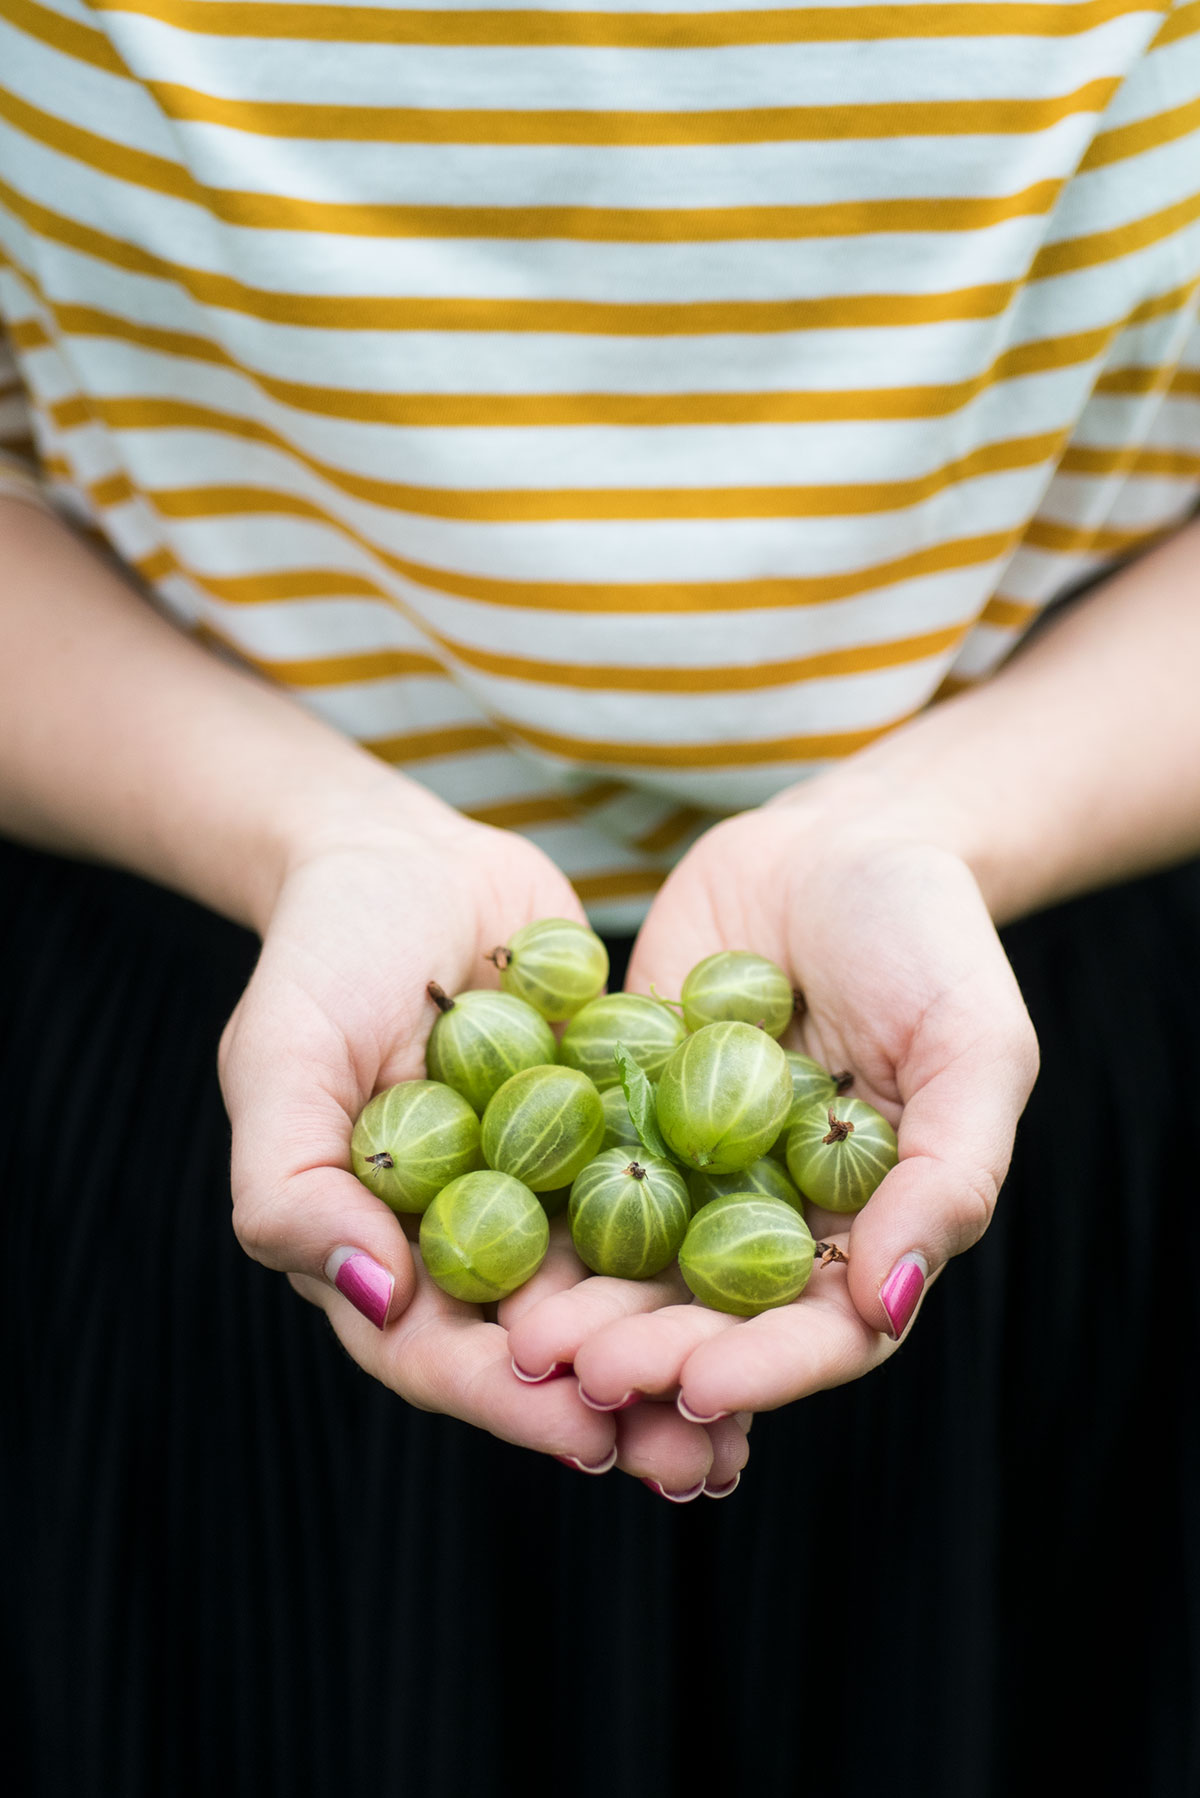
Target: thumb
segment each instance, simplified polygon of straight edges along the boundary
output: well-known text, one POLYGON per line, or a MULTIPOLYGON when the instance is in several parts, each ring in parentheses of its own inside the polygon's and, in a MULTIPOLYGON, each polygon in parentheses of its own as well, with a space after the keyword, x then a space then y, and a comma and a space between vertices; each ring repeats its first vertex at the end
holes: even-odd
POLYGON ((700 961, 726 945, 707 895, 682 864, 668 879, 655 898, 637 936, 630 957, 625 987, 631 992, 648 993, 653 989, 663 999, 677 1000, 687 974, 700 961))
POLYGON ((403 1312, 414 1293, 415 1273, 411 1251, 398 1217, 349 1171, 349 1143, 355 1115, 363 1102, 344 1044, 339 1057, 306 1053, 276 1025, 266 1025, 253 1011, 235 1016, 221 1046, 221 1083, 233 1130, 231 1174, 234 1231, 241 1245, 253 1259, 280 1271, 307 1275, 334 1287, 380 1329, 403 1312))
POLYGON ((1037 1073, 1037 1047, 1031 1025, 1021 1006, 1019 1013, 927 1080, 906 1099, 898 1131, 899 1161, 851 1225, 848 1285, 855 1307, 870 1326, 898 1339, 911 1320, 928 1281, 953 1257, 978 1241, 990 1221, 1011 1156, 1016 1127, 1037 1073))

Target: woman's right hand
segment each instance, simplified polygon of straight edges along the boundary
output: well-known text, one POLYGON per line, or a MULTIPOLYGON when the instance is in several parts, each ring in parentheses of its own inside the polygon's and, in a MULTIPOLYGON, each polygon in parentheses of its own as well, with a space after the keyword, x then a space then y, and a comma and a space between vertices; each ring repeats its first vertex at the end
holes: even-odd
MULTIPOLYGON (((529 842, 429 805, 415 829, 404 816, 314 831, 288 861, 256 970, 223 1035, 219 1060, 222 1088, 233 1126, 234 1228, 244 1249, 264 1265, 286 1272, 297 1291, 324 1309, 344 1346, 365 1370, 419 1408, 452 1414, 503 1438, 599 1471, 614 1463, 675 1493, 706 1479, 718 1488, 732 1480, 747 1456, 745 1431, 734 1422, 709 1430, 682 1419, 672 1406, 643 1404, 618 1417, 588 1408, 573 1379, 515 1379, 505 1324, 530 1305, 588 1279, 560 1218, 552 1227, 550 1251, 541 1271, 500 1310, 501 1323, 443 1293, 424 1272, 415 1243, 417 1219, 403 1221, 349 1172, 349 1142, 354 1120, 372 1094, 399 1081, 424 1077, 424 1047, 435 1014, 425 989, 432 978, 451 992, 490 983, 485 954, 529 919, 584 916, 564 875, 529 842)), ((664 1295, 621 1282, 623 1306, 662 1304, 664 1295)))

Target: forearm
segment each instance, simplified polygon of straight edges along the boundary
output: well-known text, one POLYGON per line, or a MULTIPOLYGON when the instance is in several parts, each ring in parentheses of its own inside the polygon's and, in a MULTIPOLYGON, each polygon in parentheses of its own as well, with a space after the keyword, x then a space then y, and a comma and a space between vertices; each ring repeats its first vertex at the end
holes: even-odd
POLYGON ((986 684, 933 708, 840 768, 781 798, 782 803, 836 805, 849 817, 938 841, 963 856, 975 873, 993 916, 1002 923, 1071 895, 1200 853, 1200 524, 1193 524, 1066 610, 986 684))
POLYGON ((174 628, 54 518, 20 502, 0 499, 0 829, 42 848, 114 862, 184 892, 239 922, 263 928, 288 859, 306 834, 379 820, 435 828, 454 814, 289 699, 209 654, 174 628))

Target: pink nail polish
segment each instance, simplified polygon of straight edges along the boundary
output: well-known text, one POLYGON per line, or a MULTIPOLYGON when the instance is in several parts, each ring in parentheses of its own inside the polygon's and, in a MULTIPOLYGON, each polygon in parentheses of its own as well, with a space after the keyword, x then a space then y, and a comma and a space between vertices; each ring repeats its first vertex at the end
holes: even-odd
POLYGON ((704 1490, 704 1483, 702 1480, 692 1488, 679 1492, 671 1492, 664 1488, 659 1482, 644 1477, 641 1483, 661 1497, 672 1503, 679 1504, 688 1503, 699 1497, 704 1490))
POLYGON ((558 1456, 552 1457, 563 1465, 590 1475, 601 1475, 610 1471, 617 1461, 617 1450, 615 1443, 608 1455, 598 1464, 590 1465, 583 1462, 578 1457, 564 1456, 558 1456))
POLYGON ((697 1414, 687 1406, 680 1394, 676 1401, 677 1410, 687 1420, 697 1424, 705 1425, 714 1423, 723 1419, 730 1414, 721 1411, 708 1415, 697 1414))
POLYGON ((535 1374, 524 1371, 512 1358, 512 1368, 516 1377, 524 1383, 533 1384, 539 1384, 569 1374, 572 1370, 571 1363, 557 1362, 552 1363, 549 1369, 542 1373, 535 1374))
POLYGON ((717 1486, 711 1486, 706 1483, 703 1488, 704 1495, 712 1499, 722 1499, 731 1495, 737 1488, 740 1483, 741 1474, 740 1470, 734 1476, 732 1480, 723 1485, 717 1486))
POLYGON ((921 1252, 912 1252, 899 1259, 880 1288, 879 1297, 889 1320, 889 1333, 893 1340, 899 1340, 911 1319, 921 1295, 928 1273, 928 1264, 921 1252))
POLYGON ((597 1400, 588 1395, 580 1383, 579 1388, 579 1396, 586 1405, 597 1411, 607 1413, 615 1413, 628 1408, 637 1403, 641 1395, 636 1391, 629 1391, 620 1399, 614 1402, 605 1402, 597 1400))
POLYGON ((363 1251, 347 1247, 338 1247, 327 1259, 324 1270, 327 1277, 340 1293, 380 1330, 384 1329, 394 1285, 394 1278, 388 1271, 363 1251))

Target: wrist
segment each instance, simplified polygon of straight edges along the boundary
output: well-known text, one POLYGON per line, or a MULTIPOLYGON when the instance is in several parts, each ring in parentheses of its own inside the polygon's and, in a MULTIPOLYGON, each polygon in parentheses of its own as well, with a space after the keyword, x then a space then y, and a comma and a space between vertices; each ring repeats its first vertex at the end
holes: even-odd
POLYGON ((1039 693, 1026 703, 1007 669, 985 686, 938 704, 840 765, 776 796, 770 803, 795 808, 839 825, 839 832, 924 844, 951 854, 969 868, 995 924, 1007 923, 1080 887, 1074 871, 1086 862, 1079 846, 1085 809, 1056 796, 1055 786, 1063 784, 1056 763, 1066 721, 1056 723, 1039 693))
POLYGON ((988 842, 979 829, 976 812, 964 796, 931 780, 914 780, 903 753, 882 754, 872 751, 780 792, 766 806, 788 811, 797 823, 840 844, 918 843, 947 852, 966 864, 987 896, 991 854, 988 842))
POLYGON ((261 877, 251 900, 253 922, 262 935, 288 878, 316 859, 347 852, 360 853, 374 849, 457 847, 476 826, 418 783, 347 741, 327 765, 306 771, 294 770, 279 798, 266 835, 261 877))

